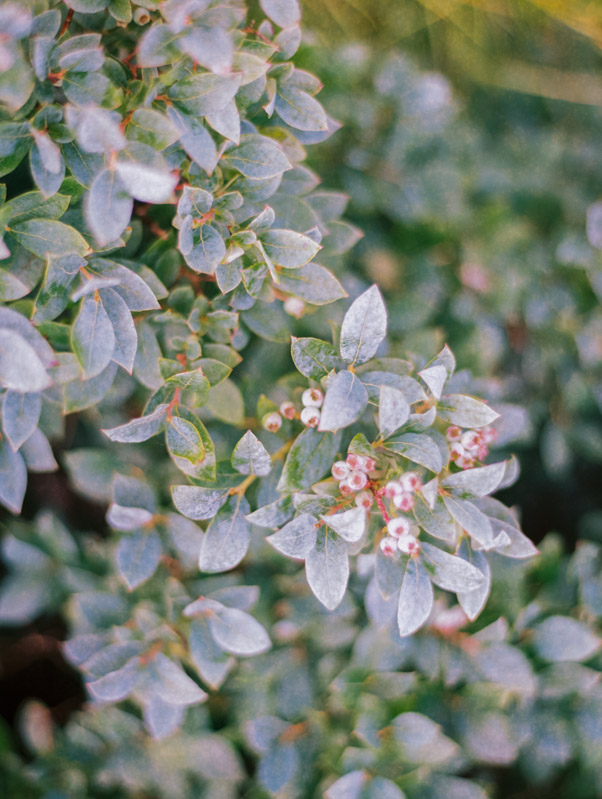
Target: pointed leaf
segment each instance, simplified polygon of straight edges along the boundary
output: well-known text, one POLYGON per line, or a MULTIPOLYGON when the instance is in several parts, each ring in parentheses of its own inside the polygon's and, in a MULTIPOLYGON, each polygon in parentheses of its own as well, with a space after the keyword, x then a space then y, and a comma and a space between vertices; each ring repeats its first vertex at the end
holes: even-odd
POLYGON ((379 289, 374 285, 358 297, 352 304, 344 316, 341 330, 340 345, 341 356, 347 363, 360 364, 370 359, 375 353, 386 334, 387 326, 387 312, 379 289))
POLYGON ((272 464, 271 459, 269 454, 263 445, 251 431, 247 431, 237 444, 234 449, 231 460, 232 466, 242 474, 248 475, 253 474, 259 476, 265 476, 270 472, 272 464))
POLYGON ((321 431, 335 431, 353 424, 361 415, 368 403, 368 393, 364 385, 356 375, 349 371, 341 371, 328 382, 318 428, 321 431))
POLYGON ((407 422, 410 412, 410 406, 404 394, 396 389, 385 385, 382 385, 379 391, 379 408, 378 425, 380 434, 383 438, 387 438, 394 433, 407 422))
POLYGON ((410 558, 407 565, 403 580, 399 597, 397 619, 399 632, 402 637, 410 635, 420 628, 429 618, 433 605, 433 588, 427 572, 418 559, 410 558))
POLYGON ((328 610, 334 610, 340 603, 344 597, 349 576, 349 564, 347 546, 345 542, 335 534, 329 532, 327 528, 322 528, 318 533, 315 545, 307 554, 305 564, 307 581, 313 593, 328 610))
POLYGON ((279 530, 265 539, 280 552, 290 557, 301 559, 305 559, 308 553, 315 546, 317 531, 317 518, 309 513, 302 513, 286 524, 279 530))

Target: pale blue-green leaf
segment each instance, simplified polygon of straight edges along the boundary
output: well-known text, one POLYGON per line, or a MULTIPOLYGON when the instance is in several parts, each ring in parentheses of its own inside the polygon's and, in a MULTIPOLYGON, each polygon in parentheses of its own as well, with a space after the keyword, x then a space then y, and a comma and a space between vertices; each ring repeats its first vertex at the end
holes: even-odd
POLYGON ((443 463, 441 453, 436 443, 429 437, 425 434, 407 433, 387 439, 384 445, 389 450, 410 460, 423 466, 433 472, 438 473, 442 469, 443 463))
POLYGON ((247 515, 247 521, 254 525, 265 528, 277 528, 289 521, 293 516, 295 509, 292 496, 288 495, 266 505, 247 515))
POLYGON ((228 497, 228 491, 183 485, 172 485, 171 490, 173 502, 179 512, 190 519, 199 520, 212 519, 224 503, 228 497))
POLYGON ((70 253, 76 253, 81 256, 89 255, 90 249, 86 241, 75 228, 53 219, 30 219, 15 224, 10 230, 20 244, 35 255, 45 258, 51 255, 64 255, 70 253))
POLYGON ((321 528, 318 532, 316 542, 307 554, 305 561, 305 570, 308 583, 312 591, 319 601, 329 610, 334 610, 340 603, 344 597, 349 576, 349 562, 347 546, 346 542, 326 528, 321 528))
POLYGON ((19 333, 4 327, 0 327, 0 386, 18 392, 31 392, 36 393, 42 391, 51 385, 52 381, 38 354, 28 341, 19 333))
POLYGON ((203 681, 215 691, 220 687, 235 664, 235 660, 218 647, 211 634, 206 619, 198 618, 191 621, 188 637, 188 641, 191 659, 203 681))
POLYGON ((340 371, 328 383, 321 412, 318 430, 323 431, 335 431, 353 424, 361 415, 368 403, 368 394, 366 388, 357 376, 349 371, 340 371))
POLYGON ((322 305, 334 302, 347 296, 347 293, 331 271, 315 263, 310 263, 293 270, 283 269, 278 272, 280 290, 290 293, 313 305, 322 305))
POLYGON ((33 179, 38 188, 47 199, 57 193, 65 177, 65 163, 59 149, 49 136, 42 139, 37 137, 30 152, 30 166, 33 179), (57 158, 56 164, 54 159, 47 158, 42 150, 42 146, 45 141, 49 143, 56 150, 57 158))
POLYGON ((148 108, 137 108, 133 113, 127 128, 127 135, 129 139, 133 139, 149 146, 156 150, 161 151, 176 142, 180 136, 180 131, 173 121, 163 114, 156 110, 148 108))
POLYGON ((84 209, 86 221, 98 244, 102 247, 118 239, 129 224, 131 217, 133 205, 133 199, 128 193, 123 183, 114 169, 104 169, 96 175, 85 198, 84 209))
POLYGON ((234 448, 231 459, 232 466, 242 474, 248 475, 253 474, 261 477, 266 475, 270 472, 272 464, 270 456, 264 446, 251 431, 247 431, 234 448))
POLYGON ((178 705, 191 705, 204 701, 208 695, 186 674, 182 668, 163 654, 158 653, 148 667, 153 677, 153 684, 158 694, 164 701, 178 705))
POLYGON ((204 224, 192 231, 192 248, 188 252, 183 251, 186 262, 194 271, 206 274, 213 274, 217 266, 226 254, 226 249, 224 241, 216 228, 209 224, 204 224))
POLYGON ((379 391, 379 406, 378 423, 379 431, 382 437, 386 438, 393 434, 406 423, 410 414, 410 406, 404 394, 396 389, 385 385, 382 385, 379 391))
POLYGON ((281 493, 290 493, 308 488, 323 477, 330 469, 338 451, 341 437, 340 433, 321 433, 314 429, 308 428, 297 437, 288 454, 277 488, 281 493))
POLYGON ((370 359, 375 353, 386 334, 387 326, 387 312, 379 289, 374 285, 358 297, 352 304, 346 313, 343 320, 340 339, 340 350, 343 360, 349 363, 360 364, 370 359))
POLYGON ((274 534, 270 535, 266 539, 273 547, 283 554, 293 558, 304 559, 316 543, 317 528, 316 527, 317 521, 316 517, 308 513, 302 513, 290 521, 274 534))
POLYGON ((138 44, 137 49, 137 63, 143 67, 158 67, 173 63, 181 57, 181 52, 176 43, 178 36, 166 25, 156 24, 145 31, 138 44))
POLYGON ((141 202, 160 203, 166 202, 170 197, 178 179, 176 174, 170 172, 167 162, 156 152, 148 146, 138 142, 131 142, 126 150, 122 151, 115 163, 114 167, 126 190, 130 195, 141 202))
POLYGON ((239 656, 247 656, 256 655, 268 650, 271 645, 270 639, 264 627, 249 614, 234 608, 222 607, 214 611, 208 618, 209 629, 215 641, 225 652, 239 656))
POLYGON ((210 524, 203 538, 199 560, 199 568, 204 572, 216 573, 230 570, 242 560, 247 551, 250 538, 250 527, 244 516, 251 510, 247 501, 242 495, 232 495, 219 511, 210 524))
POLYGON ((109 153, 123 149, 126 145, 126 140, 121 130, 121 118, 118 113, 98 106, 91 105, 83 107, 68 105, 66 109, 66 122, 75 133, 78 143, 85 152, 100 154, 109 153))
POLYGON ((438 405, 438 416, 451 424, 469 428, 478 428, 492 424, 500 415, 482 401, 468 395, 456 394, 452 394, 443 396, 438 405))
POLYGON ((200 433, 195 424, 178 416, 174 416, 168 421, 167 430, 167 448, 177 467, 186 474, 195 477, 200 477, 206 455, 204 443, 200 433))
POLYGON ((183 723, 185 716, 186 706, 165 701, 160 695, 152 694, 148 697, 144 696, 144 692, 140 690, 140 686, 138 686, 137 696, 143 695, 143 716, 146 728, 153 739, 160 741, 172 735, 183 723))
POLYGON ((150 389, 156 390, 162 386, 164 382, 159 366, 159 359, 162 354, 154 330, 150 324, 145 320, 138 327, 138 346, 134 363, 134 375, 143 385, 150 389))
POLYGON ((108 509, 106 517, 107 523, 116 530, 127 532, 135 530, 151 523, 154 515, 144 508, 134 507, 125 507, 113 502, 108 509))
POLYGON ((262 243, 266 253, 274 264, 290 269, 296 269, 308 263, 317 253, 321 249, 320 245, 307 236, 292 230, 278 229, 271 229, 262 235, 262 243))
POLYGON ((457 536, 456 527, 454 519, 448 510, 441 496, 438 493, 434 496, 432 508, 423 498, 419 492, 415 497, 415 503, 413 511, 416 520, 420 527, 433 536, 451 543, 455 541, 457 536))
POLYGON ((429 577, 424 567, 418 559, 410 558, 407 564, 401 587, 398 604, 397 620, 399 632, 402 637, 410 635, 420 628, 429 618, 433 605, 433 588, 429 577))
POLYGON ((0 443, 0 503, 16 514, 20 514, 27 483, 27 473, 25 463, 21 454, 12 450, 8 442, 4 439, 0 443))
POLYGON ((297 338, 291 335, 291 355, 297 369, 304 375, 318 382, 330 372, 341 367, 342 362, 335 349, 330 343, 314 338, 297 338))
POLYGON ((258 766, 257 775, 260 785, 267 789, 272 795, 280 795, 282 791, 296 779, 301 763, 294 742, 292 743, 276 743, 261 759, 258 766))
POLYGON ((97 679, 87 683, 86 687, 95 699, 102 702, 115 702, 122 701, 130 695, 136 684, 140 671, 140 666, 138 658, 133 658, 120 668, 108 673, 97 679))
POLYGON ((125 581, 129 590, 133 590, 151 577, 154 573, 159 563, 162 553, 162 546, 158 533, 153 530, 146 532, 135 532, 120 539, 116 552, 116 562, 119 573, 125 581))
POLYGON ((225 138, 231 141, 236 145, 240 144, 241 127, 240 116, 236 104, 233 99, 218 111, 211 114, 206 114, 206 121, 214 130, 225 138))
POLYGON ((287 82, 279 83, 275 101, 275 109, 278 114, 287 124, 296 129, 307 131, 328 131, 328 125, 326 115, 322 106, 315 98, 287 82))
POLYGON ((462 608, 470 620, 473 621, 477 618, 485 606, 491 587, 491 571, 488 560, 483 553, 474 550, 473 552, 465 538, 462 542, 458 551, 458 556, 470 563, 482 573, 485 577, 484 582, 479 586, 471 590, 466 591, 462 590, 457 592, 458 600, 462 608))
POLYGON ((21 447, 20 451, 25 460, 26 465, 28 472, 39 473, 51 472, 58 469, 58 465, 54 457, 50 443, 42 431, 39 428, 34 430, 21 447))
POLYGON ((160 432, 163 428, 166 418, 167 404, 160 404, 150 415, 134 419, 122 425, 101 431, 111 440, 115 442, 126 443, 138 443, 147 440, 160 432))
POLYGON ((82 367, 85 379, 89 379, 100 374, 111 361, 115 346, 115 337, 111 321, 100 299, 93 296, 86 296, 81 303, 79 312, 73 326, 71 339, 73 349, 82 367))
POLYGON ((105 310, 112 326, 115 338, 115 343, 112 360, 119 364, 130 374, 132 373, 137 349, 137 333, 131 313, 126 303, 118 293, 110 288, 100 290, 100 296, 105 310))
POLYGON ((236 94, 241 82, 241 75, 236 73, 229 75, 218 75, 211 73, 199 73, 178 81, 169 88, 169 97, 175 101, 188 113, 197 116, 203 116, 219 111, 231 101, 236 94))
POLYGON ((383 599, 388 600, 396 594, 400 590, 404 574, 404 565, 398 552, 393 556, 386 556, 379 547, 376 553, 375 572, 376 584, 380 594, 383 599))
POLYGON ((445 590, 452 591, 470 591, 483 585, 486 579, 484 574, 465 560, 456 555, 450 554, 433 545, 422 541, 421 548, 421 553, 428 566, 424 567, 429 571, 430 579, 437 585, 445 590))
POLYGON ((87 380, 75 379, 65 384, 63 390, 63 407, 64 413, 71 413, 83 410, 97 404, 105 395, 113 383, 117 369, 117 365, 111 361, 106 368, 97 376, 87 380))
POLYGON ((464 470, 451 475, 441 482, 441 486, 446 489, 451 490, 453 494, 462 498, 483 497, 495 491, 504 477, 506 470, 506 462, 501 462, 494 464, 464 470))
POLYGON ((445 384, 448 377, 448 372, 444 365, 434 365, 425 368, 418 373, 433 395, 438 401, 440 398, 445 384))
POLYGON ((241 144, 237 147, 226 152, 221 160, 224 166, 238 171, 250 179, 262 179, 273 178, 280 175, 291 167, 291 165, 280 147, 272 139, 254 134, 248 134, 241 137, 241 144))
POLYGON ((331 529, 348 542, 354 543, 360 540, 366 531, 367 519, 367 514, 364 508, 355 507, 341 513, 321 515, 320 517, 331 529))
POLYGON ((332 784, 324 794, 325 799, 360 799, 364 785, 368 779, 367 773, 362 770, 354 770, 341 777, 332 784))
POLYGON ((179 143, 191 159, 210 175, 215 170, 219 157, 216 145, 211 135, 200 120, 172 106, 168 110, 169 117, 179 130, 179 143))
POLYGON ((538 655, 544 660, 549 662, 580 661, 588 660, 599 650, 602 643, 602 639, 584 623, 566 616, 555 615, 545 619, 534 627, 533 634, 533 644, 538 655))
POLYGON ((470 501, 449 496, 444 496, 444 502, 450 513, 459 525, 480 545, 486 549, 491 546, 494 540, 494 534, 491 523, 488 517, 483 513, 470 501))
POLYGON ((277 24, 280 28, 289 28, 298 23, 301 17, 301 13, 298 0, 260 0, 261 7, 265 14, 277 24))
POLYGON ((41 406, 41 395, 36 393, 22 393, 9 390, 4 396, 2 407, 2 425, 4 433, 15 453, 35 430, 40 416, 41 406))
POLYGON ((441 726, 428 717, 416 712, 405 712, 396 717, 392 723, 393 731, 395 739, 402 747, 404 759, 414 764, 442 764, 459 755, 460 750, 458 745, 452 740, 443 734, 441 726))
POLYGON ((103 276, 110 278, 117 278, 118 283, 115 287, 115 291, 120 294, 131 311, 141 311, 158 309, 160 307, 155 295, 144 279, 131 269, 121 264, 105 259, 96 259, 90 263, 93 268, 99 270, 103 276))

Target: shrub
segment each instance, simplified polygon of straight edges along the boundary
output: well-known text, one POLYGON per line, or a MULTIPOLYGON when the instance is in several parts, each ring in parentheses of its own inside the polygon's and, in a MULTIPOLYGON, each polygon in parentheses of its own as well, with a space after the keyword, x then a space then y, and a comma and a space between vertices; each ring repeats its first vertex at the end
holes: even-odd
POLYGON ((495 407, 474 397, 469 372, 457 372, 450 348, 406 360, 378 288, 344 272, 341 257, 361 235, 341 218, 346 198, 321 188, 305 161, 305 147, 327 138, 338 127, 315 98, 321 83, 291 61, 301 40, 296 0, 262 0, 261 23, 247 22, 247 4, 188 0, 131 4, 126 0, 72 0, 0 5, 4 72, 0 79, 0 166, 4 175, 0 383, 3 389, 0 502, 15 515, 21 510, 29 472, 57 469, 50 441, 77 492, 106 509, 107 536, 75 533, 47 507, 30 520, 9 522, 1 546, 8 573, 0 588, 0 622, 20 626, 55 611, 69 623, 64 655, 85 676, 88 705, 56 730, 45 707, 32 701, 20 713, 21 735, 31 757, 25 768, 16 753, 6 758, 7 795, 22 797, 238 796, 417 797, 482 797, 493 784, 491 768, 531 759, 524 772, 534 780, 548 780, 571 762, 592 773, 600 750, 595 736, 600 700, 594 669, 579 664, 596 657, 600 642, 590 623, 599 612, 595 547, 580 550, 567 570, 552 542, 534 567, 521 562, 538 551, 520 529, 517 514, 489 495, 517 479, 515 459, 486 462, 490 448, 513 433, 495 407), (550 695, 558 704, 549 738, 537 732, 550 711, 550 695), (482 613, 494 573, 497 585, 483 623, 462 631, 482 613), (566 613, 578 591, 582 620, 566 613), (534 587, 543 573, 548 592, 534 587))

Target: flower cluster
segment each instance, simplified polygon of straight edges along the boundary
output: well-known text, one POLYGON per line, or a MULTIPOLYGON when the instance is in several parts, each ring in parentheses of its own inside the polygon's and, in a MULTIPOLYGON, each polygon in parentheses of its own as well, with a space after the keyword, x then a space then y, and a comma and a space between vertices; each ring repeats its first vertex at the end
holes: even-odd
POLYGON ((409 520, 405 517, 396 517, 389 520, 387 524, 387 535, 381 540, 380 545, 381 550, 386 556, 393 557, 397 551, 407 555, 412 555, 417 554, 420 550, 420 545, 417 539, 411 532, 412 526, 409 520))
POLYGON ((341 460, 334 463, 331 470, 332 475, 339 483, 339 491, 345 496, 356 492, 355 502, 358 507, 362 507, 367 510, 373 505, 373 495, 367 488, 369 481, 368 474, 376 469, 376 462, 374 458, 354 453, 349 453, 345 461, 341 460))
POLYGON ((446 438, 450 445, 450 458, 459 468, 466 469, 474 467, 476 461, 483 461, 488 454, 490 444, 496 440, 497 432, 493 427, 488 426, 478 430, 472 429, 463 431, 459 426, 450 426, 446 432, 446 438))
POLYGON ((415 502, 414 493, 421 488, 422 482, 419 476, 413 472, 407 472, 401 475, 399 479, 390 481, 386 484, 383 490, 383 495, 390 499, 395 508, 404 512, 408 512, 413 509, 415 502))

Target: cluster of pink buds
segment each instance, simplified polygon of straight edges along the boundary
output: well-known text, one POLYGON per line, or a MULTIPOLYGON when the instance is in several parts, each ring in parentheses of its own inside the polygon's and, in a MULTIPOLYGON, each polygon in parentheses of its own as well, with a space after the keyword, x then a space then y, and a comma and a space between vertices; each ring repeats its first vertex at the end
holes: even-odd
POLYGON ((482 461, 487 457, 489 445, 497 439, 497 431, 489 425, 479 430, 471 429, 464 431, 458 426, 450 426, 446 432, 446 438, 450 445, 450 458, 458 466, 463 469, 472 468, 477 460, 482 461))
POLYGON ((398 550, 401 554, 409 555, 413 555, 419 552, 420 548, 420 544, 415 536, 410 533, 411 527, 409 520, 404 517, 397 517, 389 520, 387 524, 387 531, 388 535, 383 538, 380 543, 381 552, 389 557, 393 557, 398 550))
POLYGON ((319 423, 321 414, 320 409, 323 403, 324 397, 322 391, 318 388, 308 388, 303 392, 302 397, 303 409, 300 415, 301 421, 308 427, 317 427, 319 423))
POLYGON ((373 505, 373 495, 366 487, 369 481, 368 474, 376 469, 376 462, 374 458, 353 453, 349 453, 346 459, 334 463, 331 470, 332 475, 339 483, 339 491, 345 496, 356 492, 355 501, 357 506, 368 510, 373 505))
POLYGON ((406 472, 397 480, 389 481, 385 486, 383 492, 384 496, 391 500, 392 504, 399 510, 407 513, 413 509, 415 502, 415 492, 421 488, 422 484, 420 477, 413 472, 406 472))

